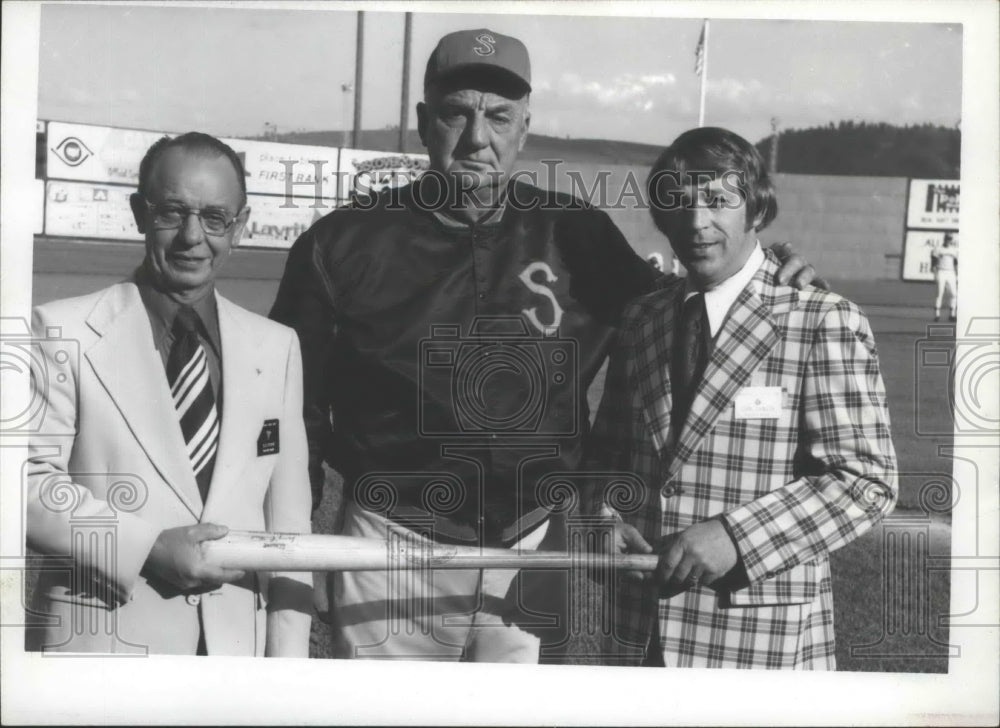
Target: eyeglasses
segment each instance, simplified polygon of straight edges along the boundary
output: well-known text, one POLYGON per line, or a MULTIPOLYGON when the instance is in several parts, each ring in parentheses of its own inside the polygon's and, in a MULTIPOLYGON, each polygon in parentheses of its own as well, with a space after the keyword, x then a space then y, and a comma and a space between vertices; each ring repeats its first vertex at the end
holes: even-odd
POLYGON ((222 210, 214 209, 192 209, 176 203, 155 204, 144 200, 147 208, 151 214, 153 226, 157 229, 176 229, 182 226, 191 214, 195 214, 198 218, 203 231, 207 234, 217 236, 225 234, 239 217, 239 213, 231 219, 222 210))

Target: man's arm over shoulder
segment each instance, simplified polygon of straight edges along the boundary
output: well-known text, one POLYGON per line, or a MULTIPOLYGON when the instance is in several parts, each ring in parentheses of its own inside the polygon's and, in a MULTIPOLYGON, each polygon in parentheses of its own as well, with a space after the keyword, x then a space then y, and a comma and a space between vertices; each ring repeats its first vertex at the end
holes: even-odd
MULTIPOLYGON (((31 548, 48 555, 74 555, 76 568, 94 577, 100 587, 108 588, 113 599, 120 603, 127 601, 160 531, 158 527, 123 509, 116 509, 105 500, 95 497, 91 489, 74 481, 69 465, 79 423, 81 361, 77 355, 60 362, 60 351, 56 348, 41 346, 37 350, 42 358, 42 370, 54 376, 32 378, 32 401, 38 404, 41 419, 29 442, 29 453, 26 468, 27 542, 31 548), (84 538, 73 543, 71 518, 79 525, 89 519, 115 524, 115 539, 111 543, 101 538, 84 538)), ((71 339, 82 324, 83 311, 70 311, 64 302, 36 307, 33 313, 32 330, 36 339, 45 339, 49 331, 60 329, 65 339, 71 339)), ((141 488, 145 485, 121 480, 120 489, 141 488)), ((127 503, 134 493, 123 491, 114 495, 123 497, 127 503)))
POLYGON ((823 556, 859 537, 893 509, 898 495, 898 474, 896 456, 891 438, 889 411, 872 332, 866 317, 854 303, 831 296, 836 301, 823 312, 806 364, 799 451, 809 473, 760 498, 726 513, 724 519, 739 551, 749 580, 754 582, 823 556))
POLYGON ((336 317, 333 305, 333 286, 328 274, 322 265, 320 243, 316 225, 299 237, 290 250, 275 302, 270 312, 270 318, 295 330, 301 347, 303 400, 303 414, 308 444, 308 469, 312 490, 313 508, 317 507, 322 497, 324 478, 322 463, 332 436, 329 407, 328 364, 333 348, 336 325, 336 317))
MULTIPOLYGON (((308 449, 303 421, 302 368, 298 341, 293 332, 287 331, 287 354, 280 448, 265 500, 265 523, 268 531, 286 533, 309 533, 311 529, 311 498, 307 463, 308 449)), ((265 656, 308 657, 312 609, 312 577, 310 572, 277 572, 269 580, 268 611, 265 656)))
POLYGON ((572 272, 571 292, 574 298, 584 302, 591 314, 607 325, 616 325, 627 302, 654 289, 662 276, 638 256, 606 212, 587 206, 578 200, 567 197, 558 199, 566 208, 557 213, 554 229, 555 240, 566 267, 572 272))

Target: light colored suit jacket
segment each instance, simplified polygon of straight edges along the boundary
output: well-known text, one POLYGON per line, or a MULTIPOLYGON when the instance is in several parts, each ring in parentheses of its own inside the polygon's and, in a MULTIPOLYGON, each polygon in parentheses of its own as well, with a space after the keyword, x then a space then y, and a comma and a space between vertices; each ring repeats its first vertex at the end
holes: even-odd
POLYGON ((722 517, 734 539, 750 583, 739 588, 697 587, 667 599, 659 599, 654 586, 621 581, 613 649, 624 662, 639 660, 657 617, 666 666, 834 668, 834 635, 829 553, 862 534, 894 507, 897 493, 897 466, 889 429, 889 414, 872 333, 864 314, 852 303, 835 294, 811 288, 800 291, 776 283, 777 262, 769 251, 763 265, 735 302, 722 326, 680 437, 672 431, 670 365, 683 280, 633 302, 625 312, 596 421, 588 461, 593 468, 635 472, 645 481, 645 490, 615 500, 623 517, 651 541, 712 518, 722 517), (737 416, 735 400, 748 394, 747 387, 781 388, 783 402, 777 419, 737 416))
POLYGON ((245 310, 216 294, 221 337, 223 402, 220 438, 208 500, 203 504, 188 456, 161 358, 154 347, 151 326, 135 283, 126 281, 90 295, 45 304, 34 309, 33 327, 45 365, 35 393, 44 410, 38 434, 31 439, 27 475, 27 534, 29 546, 45 555, 34 604, 47 623, 40 648, 57 651, 196 654, 201 614, 208 655, 286 655, 307 657, 311 615, 311 575, 250 573, 242 580, 202 594, 182 594, 139 573, 160 530, 210 521, 236 529, 309 532, 311 504, 302 409, 301 368, 298 342, 294 331, 245 310), (261 455, 258 440, 267 421, 277 422, 278 452, 261 455))

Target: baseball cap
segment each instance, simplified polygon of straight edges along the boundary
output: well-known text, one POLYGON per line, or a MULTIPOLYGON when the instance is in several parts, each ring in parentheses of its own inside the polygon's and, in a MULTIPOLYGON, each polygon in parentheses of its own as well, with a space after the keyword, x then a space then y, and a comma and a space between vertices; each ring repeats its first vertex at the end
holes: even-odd
POLYGON ((514 78, 525 86, 527 91, 531 91, 530 74, 530 61, 526 47, 520 40, 485 29, 457 31, 443 36, 427 61, 424 83, 425 87, 459 71, 478 69, 502 73, 514 78))

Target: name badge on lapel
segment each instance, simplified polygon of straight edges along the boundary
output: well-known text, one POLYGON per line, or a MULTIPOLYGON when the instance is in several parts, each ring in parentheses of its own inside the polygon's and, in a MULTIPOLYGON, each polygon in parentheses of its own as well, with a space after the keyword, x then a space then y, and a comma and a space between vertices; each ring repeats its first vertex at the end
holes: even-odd
POLYGON ((737 420, 750 419, 776 419, 780 417, 783 404, 783 395, 784 391, 782 387, 752 386, 740 389, 734 400, 735 411, 734 415, 737 420))
POLYGON ((279 419, 265 420, 257 441, 257 456, 276 454, 279 452, 279 419))

